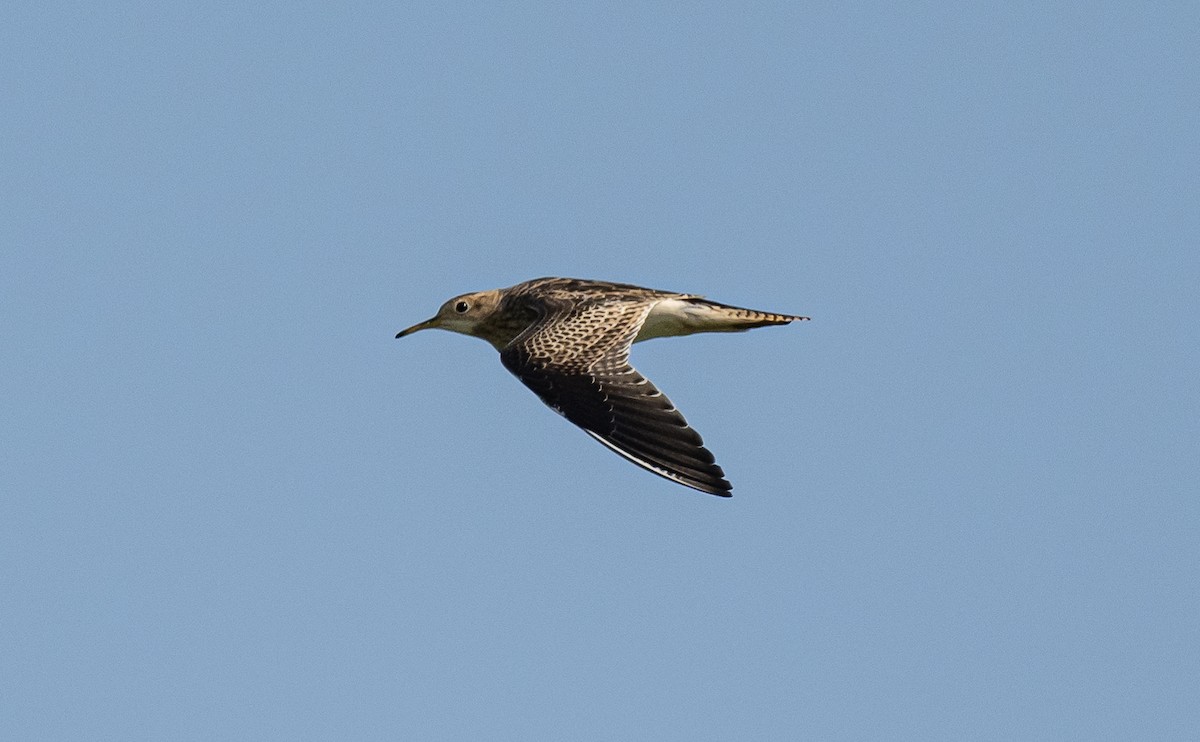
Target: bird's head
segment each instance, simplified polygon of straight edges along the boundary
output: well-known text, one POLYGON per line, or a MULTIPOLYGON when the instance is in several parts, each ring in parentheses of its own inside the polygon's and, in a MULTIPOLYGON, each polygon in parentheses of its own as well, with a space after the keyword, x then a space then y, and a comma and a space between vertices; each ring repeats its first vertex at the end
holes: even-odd
POLYGON ((490 290, 457 296, 445 302, 439 309, 436 315, 430 319, 412 326, 397 333, 397 339, 421 330, 437 328, 469 335, 478 335, 477 329, 491 317, 499 304, 501 296, 499 290, 490 290))

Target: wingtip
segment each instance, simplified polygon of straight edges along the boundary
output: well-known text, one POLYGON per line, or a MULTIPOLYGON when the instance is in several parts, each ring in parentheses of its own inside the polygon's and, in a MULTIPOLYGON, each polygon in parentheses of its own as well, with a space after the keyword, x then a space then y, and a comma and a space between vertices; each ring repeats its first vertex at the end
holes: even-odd
POLYGON ((726 498, 732 498, 732 484, 725 480, 721 480, 720 486, 709 493, 715 496, 726 498))
POLYGON ((732 484, 727 480, 722 478, 717 480, 703 481, 696 480, 688 481, 681 479, 675 479, 671 480, 690 488, 708 494, 724 498, 728 498, 732 497, 732 484))
POLYGON ((724 481, 718 484, 714 484, 706 482, 693 481, 689 481, 659 474, 670 481, 680 485, 690 490, 723 498, 732 498, 732 487, 728 482, 724 481))

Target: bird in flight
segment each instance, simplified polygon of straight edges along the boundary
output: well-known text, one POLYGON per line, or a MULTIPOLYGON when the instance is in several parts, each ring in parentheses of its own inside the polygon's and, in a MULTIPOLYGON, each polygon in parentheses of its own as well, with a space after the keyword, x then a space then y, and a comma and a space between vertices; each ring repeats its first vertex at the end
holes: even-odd
POLYGON ((434 317, 397 333, 397 339, 421 330, 437 328, 482 338, 498 349, 502 364, 548 405, 601 443, 641 467, 677 483, 717 496, 730 497, 732 487, 712 454, 667 397, 628 363, 631 344, 653 338, 708 332, 737 332, 770 325, 782 325, 809 318, 740 308, 710 301, 700 296, 655 290, 619 283, 552 277, 531 280, 506 288, 463 294, 445 302, 434 317))

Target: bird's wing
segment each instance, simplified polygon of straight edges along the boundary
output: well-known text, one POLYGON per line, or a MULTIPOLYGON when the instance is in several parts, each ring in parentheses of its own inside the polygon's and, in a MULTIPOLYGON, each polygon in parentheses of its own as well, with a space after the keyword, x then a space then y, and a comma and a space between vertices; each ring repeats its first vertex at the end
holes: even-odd
POLYGON ((630 347, 652 306, 646 301, 599 301, 590 303, 564 302, 545 306, 542 318, 524 331, 500 352, 503 364, 548 405, 603 444, 639 466, 678 483, 714 495, 729 496, 732 486, 697 432, 691 428, 667 397, 628 363, 630 347))

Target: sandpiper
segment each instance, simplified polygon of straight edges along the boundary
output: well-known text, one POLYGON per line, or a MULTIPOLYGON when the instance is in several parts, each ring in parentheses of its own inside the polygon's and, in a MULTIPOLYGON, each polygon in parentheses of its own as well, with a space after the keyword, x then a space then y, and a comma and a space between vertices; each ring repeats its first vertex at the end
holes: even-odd
POLYGON ((717 496, 730 496, 732 488, 712 454, 667 397, 628 363, 631 344, 648 339, 705 332, 736 332, 769 325, 782 325, 809 318, 746 309, 709 301, 700 296, 655 290, 619 283, 553 277, 530 280, 508 288, 463 294, 444 303, 434 317, 397 333, 396 339, 424 329, 438 328, 482 338, 499 350, 502 364, 553 409, 607 447, 641 467, 680 484, 717 496))

